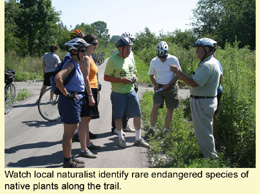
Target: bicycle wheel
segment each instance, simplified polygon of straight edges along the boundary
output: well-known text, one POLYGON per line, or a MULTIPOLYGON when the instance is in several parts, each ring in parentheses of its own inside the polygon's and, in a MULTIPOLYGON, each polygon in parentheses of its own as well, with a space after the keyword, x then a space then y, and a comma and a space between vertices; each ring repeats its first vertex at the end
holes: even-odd
POLYGON ((40 96, 38 104, 38 109, 40 114, 45 120, 52 121, 57 121, 60 117, 58 109, 58 103, 59 95, 55 95, 54 93, 52 100, 50 100, 51 98, 51 88, 49 88, 40 96))
POLYGON ((9 85, 5 86, 5 114, 8 114, 12 108, 14 103, 15 97, 16 92, 14 84, 10 83, 12 84, 7 84, 9 85))

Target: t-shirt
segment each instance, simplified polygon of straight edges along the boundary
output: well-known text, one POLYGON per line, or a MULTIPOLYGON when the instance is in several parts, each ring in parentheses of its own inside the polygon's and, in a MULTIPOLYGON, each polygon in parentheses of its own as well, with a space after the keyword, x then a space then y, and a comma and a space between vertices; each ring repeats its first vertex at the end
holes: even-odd
MULTIPOLYGON (((131 79, 132 77, 133 79, 133 74, 136 74, 137 70, 135 65, 130 57, 125 58, 125 59, 117 55, 112 55, 109 59, 107 63, 106 68, 104 74, 110 76, 121 78, 127 77, 131 79)), ((134 84, 132 83, 127 84, 121 83, 113 83, 111 82, 112 87, 112 91, 115 92, 125 94, 130 92, 134 90, 134 84)))
MULTIPOLYGON (((135 64, 134 55, 132 51, 131 51, 129 56, 128 56, 132 61, 135 66, 135 64)), ((119 50, 118 49, 116 50, 112 53, 112 57, 114 55, 118 55, 119 54, 119 50)))
POLYGON ((173 65, 177 65, 180 70, 181 70, 181 68, 178 60, 177 57, 176 57, 172 55, 168 55, 167 60, 163 62, 157 57, 153 58, 150 63, 150 66, 148 74, 151 75, 156 75, 156 80, 157 84, 167 85, 173 78, 176 75, 170 70, 170 66, 173 65))
MULTIPOLYGON (((223 76, 223 71, 221 63, 217 60, 219 65, 220 70, 223 76)), ((220 94, 218 93, 222 93, 223 89, 221 85, 220 85, 217 93, 220 94)))
POLYGON ((219 81, 221 73, 218 62, 213 56, 212 54, 211 56, 207 57, 204 61, 200 63, 194 75, 193 76, 193 80, 199 85, 196 87, 191 87, 190 90, 190 94, 196 96, 216 96, 217 94, 217 88, 219 84, 219 81))
POLYGON ((47 52, 49 53, 45 53, 43 57, 43 63, 44 61, 46 65, 45 69, 45 73, 51 72, 55 71, 55 65, 59 63, 60 63, 60 59, 59 56, 51 52, 47 52))

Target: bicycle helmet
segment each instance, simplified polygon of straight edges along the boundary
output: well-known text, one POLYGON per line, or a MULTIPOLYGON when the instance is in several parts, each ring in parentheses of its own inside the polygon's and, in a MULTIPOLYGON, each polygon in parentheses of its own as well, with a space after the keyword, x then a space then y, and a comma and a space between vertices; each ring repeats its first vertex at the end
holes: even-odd
POLYGON ((210 47, 211 50, 215 51, 217 47, 217 42, 215 40, 208 38, 200 38, 202 39, 198 39, 192 46, 194 47, 199 46, 204 46, 202 47, 206 46, 210 47))
POLYGON ((70 34, 70 39, 79 38, 83 38, 85 36, 84 33, 80 30, 73 30, 70 34))
POLYGON ((131 45, 132 46, 133 45, 133 41, 128 37, 121 37, 116 43, 116 47, 125 46, 131 45))
POLYGON ((128 32, 124 32, 121 36, 121 38, 126 37, 130 38, 130 39, 133 43, 135 39, 134 35, 128 32))
POLYGON ((164 57, 168 55, 168 48, 169 50, 168 45, 165 41, 161 41, 157 46, 157 56, 160 57, 164 57))
POLYGON ((88 47, 90 44, 87 43, 84 39, 80 38, 75 38, 65 43, 65 45, 68 51, 75 50, 77 50, 81 48, 88 47))

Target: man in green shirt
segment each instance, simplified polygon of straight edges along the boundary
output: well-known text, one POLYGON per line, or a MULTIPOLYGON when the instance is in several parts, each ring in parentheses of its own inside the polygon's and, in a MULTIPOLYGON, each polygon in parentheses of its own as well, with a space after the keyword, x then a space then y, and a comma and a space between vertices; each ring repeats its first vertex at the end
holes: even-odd
POLYGON ((129 56, 130 54, 133 43, 128 37, 123 37, 118 40, 116 45, 118 49, 119 53, 110 57, 107 63, 106 68, 104 74, 104 80, 111 82, 112 88, 111 98, 112 106, 112 118, 115 119, 115 124, 118 131, 119 141, 119 147, 126 148, 126 142, 123 136, 122 129, 122 118, 125 112, 128 118, 133 118, 136 132, 136 139, 134 145, 141 146, 149 148, 149 144, 142 139, 141 134, 141 111, 138 98, 134 89, 134 84, 137 80, 136 73, 137 71, 135 65, 129 56))

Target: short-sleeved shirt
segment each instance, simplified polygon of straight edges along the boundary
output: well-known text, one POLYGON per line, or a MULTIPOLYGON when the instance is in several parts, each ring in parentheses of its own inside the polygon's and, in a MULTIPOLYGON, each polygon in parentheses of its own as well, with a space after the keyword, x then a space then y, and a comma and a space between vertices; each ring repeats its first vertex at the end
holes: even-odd
POLYGON ((60 59, 59 56, 51 52, 47 52, 49 53, 45 53, 43 57, 43 63, 44 61, 46 65, 45 69, 45 73, 51 72, 55 71, 55 65, 59 63, 60 63, 60 59))
MULTIPOLYGON (((125 78, 123 77, 133 78, 133 74, 137 74, 135 73, 137 72, 135 64, 133 62, 130 57, 125 58, 125 59, 117 55, 112 55, 109 59, 107 63, 106 68, 104 73, 105 75, 112 76, 118 78, 125 78)), ((115 92, 119 93, 124 94, 128 93, 134 90, 134 84, 132 83, 127 84, 121 83, 113 83, 111 82, 112 87, 112 91, 115 92)))
MULTIPOLYGON (((129 56, 128 56, 132 61, 135 66, 135 64, 134 55, 132 51, 131 51, 129 56)), ((118 49, 116 50, 112 53, 112 57, 114 55, 118 55, 119 54, 119 50, 118 49)))
MULTIPOLYGON (((221 63, 217 60, 219 65, 220 70, 223 76, 223 71, 221 63)), ((222 93, 223 89, 221 85, 220 85, 218 90, 218 94, 221 93, 222 93)))
POLYGON ((157 84, 167 85, 173 78, 176 75, 170 70, 170 66, 173 65, 177 65, 180 70, 181 70, 181 68, 178 60, 177 57, 176 57, 172 55, 168 55, 167 60, 163 62, 157 57, 153 58, 150 63, 150 66, 148 74, 151 75, 156 75, 156 80, 157 84))
POLYGON ((191 87, 190 90, 190 94, 194 96, 216 96, 217 94, 217 90, 221 73, 218 62, 213 56, 213 55, 210 56, 205 59, 205 60, 200 63, 194 75, 193 76, 193 80, 199 85, 196 87, 191 87))

